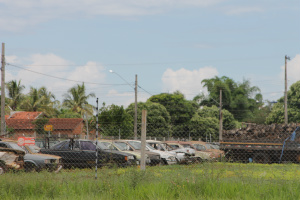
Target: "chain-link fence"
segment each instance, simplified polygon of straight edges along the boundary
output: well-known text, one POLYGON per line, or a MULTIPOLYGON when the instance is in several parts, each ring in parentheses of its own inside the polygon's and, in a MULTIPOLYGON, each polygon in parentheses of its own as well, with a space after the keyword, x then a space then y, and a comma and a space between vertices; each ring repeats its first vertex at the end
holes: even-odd
MULTIPOLYGON (((7 149, 13 149, 25 152, 23 159, 20 153, 14 161, 24 160, 23 165, 18 162, 19 168, 23 168, 27 171, 37 171, 46 170, 59 172, 62 168, 68 169, 72 168, 119 167, 139 166, 142 160, 141 143, 140 139, 141 133, 141 124, 137 124, 137 141, 133 130, 133 125, 123 126, 116 124, 100 124, 98 130, 93 127, 88 128, 82 119, 56 119, 24 120, 8 121, 7 125, 11 130, 5 138, 0 141, 0 147, 7 149), (34 145, 29 141, 34 139, 34 145), (98 133, 98 140, 95 139, 98 133)), ((300 159, 299 131, 297 124, 279 125, 270 125, 242 124, 240 128, 232 127, 224 127, 220 136, 220 126, 197 123, 176 124, 170 125, 155 123, 156 124, 147 123, 145 163, 149 166, 200 163, 207 162, 269 163, 298 163, 300 159)))

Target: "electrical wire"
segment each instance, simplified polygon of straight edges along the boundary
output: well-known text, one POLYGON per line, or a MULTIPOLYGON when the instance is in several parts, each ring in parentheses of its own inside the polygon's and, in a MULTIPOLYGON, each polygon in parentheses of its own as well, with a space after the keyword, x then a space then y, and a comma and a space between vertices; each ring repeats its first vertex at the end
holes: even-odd
POLYGON ((5 64, 7 65, 21 69, 34 73, 49 77, 62 80, 74 82, 81 83, 89 84, 98 85, 114 86, 119 85, 127 85, 125 84, 111 84, 97 83, 93 82, 81 81, 69 79, 60 77, 54 76, 47 74, 31 70, 15 65, 8 63, 5 64))

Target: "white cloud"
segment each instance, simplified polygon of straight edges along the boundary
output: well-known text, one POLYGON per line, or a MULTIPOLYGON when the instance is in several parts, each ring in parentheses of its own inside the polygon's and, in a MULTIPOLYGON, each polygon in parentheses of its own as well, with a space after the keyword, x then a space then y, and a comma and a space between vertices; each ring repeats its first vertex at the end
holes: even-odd
MULTIPOLYGON (((23 58, 19 59, 14 56, 6 56, 11 59, 10 63, 11 65, 7 65, 6 70, 6 82, 13 80, 21 80, 21 82, 26 88, 25 93, 29 92, 30 86, 38 88, 44 86, 50 91, 55 94, 57 99, 60 100, 62 99, 62 95, 66 93, 68 89, 78 84, 82 84, 84 81, 88 92, 96 92, 91 90, 97 86, 97 91, 98 92, 102 90, 102 83, 105 83, 105 68, 99 64, 89 61, 86 65, 82 66, 76 66, 71 62, 53 54, 35 54, 27 58, 23 58), (13 68, 14 60, 23 60, 22 63, 28 63, 27 67, 17 68, 13 68)), ((14 65, 18 66, 17 64, 14 65)))
POLYGON ((201 82, 204 78, 205 79, 211 78, 218 75, 218 72, 216 68, 210 67, 205 67, 197 70, 193 70, 191 71, 183 68, 176 71, 175 71, 171 69, 167 69, 162 76, 163 88, 164 91, 173 92, 177 90, 181 92, 185 95, 187 99, 191 99, 195 96, 200 93, 201 90, 205 90, 202 85, 201 82))
MULTIPOLYGON (((135 93, 133 92, 126 92, 120 93, 119 91, 112 89, 114 90, 110 90, 106 96, 107 98, 108 96, 110 100, 113 104, 121 106, 122 104, 125 108, 127 107, 132 103, 136 102, 135 101, 135 93)), ((149 95, 142 93, 137 92, 137 98, 138 102, 146 102, 149 97, 149 95)))
POLYGON ((0 30, 11 31, 17 31, 22 30, 27 27, 31 26, 54 19, 64 19, 88 17, 93 17, 99 15, 124 16, 135 16, 155 14, 167 11, 168 10, 178 8, 195 6, 200 7, 204 7, 214 5, 225 0, 146 0, 25 0, 0 0, 0 30))

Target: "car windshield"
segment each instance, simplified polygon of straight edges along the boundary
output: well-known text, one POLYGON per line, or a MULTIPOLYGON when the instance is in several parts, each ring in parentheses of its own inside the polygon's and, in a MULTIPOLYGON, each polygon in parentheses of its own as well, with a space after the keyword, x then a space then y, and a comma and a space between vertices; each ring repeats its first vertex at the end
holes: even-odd
POLYGON ((24 149, 23 149, 16 143, 9 143, 10 146, 14 149, 24 151, 24 149))
POLYGON ((38 153, 40 149, 41 148, 35 145, 30 145, 32 146, 27 146, 30 150, 32 153, 38 153))
POLYGON ((151 142, 147 144, 151 145, 150 146, 157 150, 164 151, 166 151, 166 148, 164 147, 165 146, 159 143, 153 143, 151 142))
POLYGON ((128 143, 132 146, 134 146, 132 147, 136 150, 141 150, 141 143, 136 141, 128 141, 128 143))
POLYGON ((204 145, 200 144, 194 144, 194 147, 199 151, 205 151, 206 149, 206 147, 204 145))
POLYGON ((181 147, 179 145, 175 144, 169 144, 169 146, 170 146, 174 149, 179 149, 181 147))
POLYGON ((104 143, 100 142, 98 143, 97 144, 97 145, 100 149, 105 150, 110 150, 109 146, 104 143))
POLYGON ((176 150, 169 145, 165 143, 163 143, 161 144, 163 148, 167 149, 169 151, 176 150))
POLYGON ((120 147, 121 151, 126 151, 131 150, 132 151, 131 147, 127 144, 124 142, 114 142, 114 144, 120 147))
POLYGON ((146 144, 146 147, 151 150, 157 150, 148 144, 146 144))
POLYGON ((194 148, 189 144, 182 144, 184 148, 194 148))

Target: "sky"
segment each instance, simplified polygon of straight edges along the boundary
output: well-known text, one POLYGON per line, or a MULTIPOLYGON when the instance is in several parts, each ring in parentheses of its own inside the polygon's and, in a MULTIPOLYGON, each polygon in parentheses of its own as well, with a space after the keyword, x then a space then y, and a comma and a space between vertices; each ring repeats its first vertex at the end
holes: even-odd
MULTIPOLYGON (((300 0, 283 0, 183 0, 71 0, 0 0, 0 42, 5 44, 5 81, 18 80, 26 87, 25 94, 32 87, 38 88, 44 86, 55 95, 58 100, 62 101, 69 88, 84 82, 88 93, 94 92, 100 103, 121 105, 125 107, 134 102, 134 84, 136 74, 138 82, 138 101, 146 101, 150 96, 162 93, 170 93, 179 90, 190 100, 201 92, 208 93, 201 83, 203 79, 226 76, 240 83, 244 80, 249 80, 252 86, 259 87, 265 101, 277 101, 284 93, 284 75, 285 55, 291 58, 287 61, 288 75, 288 87, 300 79, 300 0)), ((89 102, 96 106, 96 98, 91 98, 89 102)))

